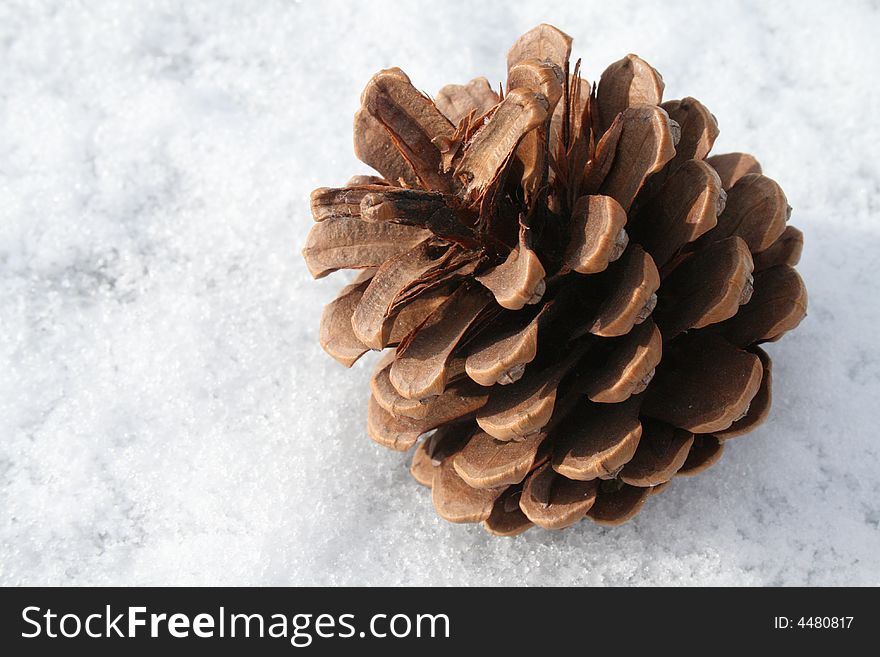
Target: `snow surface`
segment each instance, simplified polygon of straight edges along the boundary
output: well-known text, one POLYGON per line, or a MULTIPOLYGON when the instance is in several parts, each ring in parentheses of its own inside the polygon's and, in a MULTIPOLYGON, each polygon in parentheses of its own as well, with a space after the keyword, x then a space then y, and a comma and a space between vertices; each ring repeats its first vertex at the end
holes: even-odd
POLYGON ((876 433, 880 369, 877 269, 880 262, 880 124, 872 114, 880 105, 880 10, 877 2, 423 2, 21 2, 0 6, 0 584, 880 584, 880 442, 876 433), (785 189, 808 242, 800 269, 810 290, 810 314, 798 331, 773 346, 775 402, 772 417, 757 433, 731 443, 719 464, 696 478, 678 480, 627 526, 608 530, 586 523, 560 533, 533 531, 513 540, 491 538, 477 526, 452 526, 435 517, 427 491, 409 479, 406 457, 374 445, 363 432, 370 361, 346 370, 324 355, 317 343, 318 314, 347 276, 312 281, 299 255, 309 224, 308 191, 367 171, 351 155, 351 120, 363 85, 374 71, 397 64, 425 91, 480 75, 502 80, 506 50, 518 34, 545 20, 571 33, 592 80, 608 63, 634 50, 664 74, 668 98, 696 95, 718 116, 722 132, 715 151, 752 151, 785 189))

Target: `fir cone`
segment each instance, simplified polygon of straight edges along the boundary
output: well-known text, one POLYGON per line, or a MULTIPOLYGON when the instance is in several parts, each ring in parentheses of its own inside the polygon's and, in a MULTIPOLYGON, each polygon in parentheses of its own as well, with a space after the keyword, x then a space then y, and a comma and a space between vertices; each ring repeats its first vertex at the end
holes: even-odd
POLYGON ((571 38, 552 26, 542 25, 521 36, 508 53, 507 92, 493 90, 484 78, 443 88, 434 100, 418 91, 400 69, 383 70, 369 81, 353 126, 356 155, 381 176, 355 176, 344 187, 315 189, 310 200, 315 221, 302 254, 316 279, 343 268, 362 271, 323 312, 320 344, 334 358, 348 367, 368 350, 390 349, 372 376, 367 425, 370 438, 395 450, 415 449, 410 470, 417 481, 431 487, 436 512, 452 522, 481 522, 493 534, 514 535, 534 525, 555 530, 587 518, 604 525, 627 521, 675 476, 697 473, 717 461, 727 440, 746 433, 765 420, 771 404, 771 362, 759 344, 777 339, 800 322, 806 310, 806 288, 794 268, 802 247, 802 233, 786 224, 791 211, 783 192, 750 154, 708 155, 719 131, 713 114, 693 97, 663 102, 663 78, 635 54, 609 65, 593 88, 580 75, 579 60, 570 71, 571 38))

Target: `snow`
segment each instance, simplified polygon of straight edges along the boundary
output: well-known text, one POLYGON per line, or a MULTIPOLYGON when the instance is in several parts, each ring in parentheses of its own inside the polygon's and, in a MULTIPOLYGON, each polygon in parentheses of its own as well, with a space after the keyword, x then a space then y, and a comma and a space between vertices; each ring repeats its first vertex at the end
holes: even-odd
POLYGON ((501 2, 257 2, 195 2, 83 3, 22 1, 0 5, 0 519, 0 584, 682 584, 787 585, 880 584, 880 447, 875 430, 880 377, 877 291, 880 124, 869 113, 880 104, 880 10, 876 2, 501 2), (752 151, 785 189, 807 242, 800 270, 810 290, 810 314, 798 331, 768 348, 774 361, 774 414, 759 431, 731 443, 720 462, 703 475, 677 481, 630 524, 609 530, 586 523, 557 534, 533 530, 513 540, 488 537, 478 526, 452 526, 435 517, 427 491, 409 479, 408 458, 372 444, 364 430, 370 361, 346 370, 324 355, 316 342, 319 312, 347 277, 342 273, 314 283, 299 255, 309 224, 308 191, 367 171, 351 154, 351 120, 363 85, 374 71, 397 64, 425 91, 480 75, 502 80, 506 50, 517 35, 544 20, 570 33, 590 79, 627 52, 638 52, 664 74, 667 98, 697 96, 718 116, 722 132, 715 151, 752 151))

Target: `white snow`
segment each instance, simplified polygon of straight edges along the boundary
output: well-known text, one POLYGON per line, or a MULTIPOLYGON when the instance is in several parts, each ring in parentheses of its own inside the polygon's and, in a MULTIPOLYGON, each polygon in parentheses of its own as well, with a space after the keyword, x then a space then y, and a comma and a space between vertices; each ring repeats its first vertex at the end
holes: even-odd
POLYGON ((880 104, 880 9, 877 2, 431 2, 19 2, 0 7, 0 584, 880 584, 880 444, 876 431, 880 375, 878 276, 880 245, 880 124, 872 113, 880 104), (560 533, 531 531, 513 541, 489 537, 477 526, 452 526, 435 517, 428 494, 407 473, 408 458, 373 445, 364 432, 369 361, 347 371, 322 353, 316 341, 319 312, 345 280, 344 274, 313 283, 298 253, 310 224, 308 191, 367 171, 351 154, 351 119, 364 83, 378 69, 399 64, 424 91, 484 74, 501 81, 507 48, 517 35, 544 20, 571 33, 590 79, 627 52, 638 52, 663 73, 668 97, 697 96, 718 116, 722 132, 715 151, 753 151, 784 188, 808 242, 800 269, 810 290, 810 314, 798 331, 768 349, 775 359, 773 416, 758 432, 732 442, 719 464, 696 478, 678 480, 629 525, 608 530, 586 523, 560 533))

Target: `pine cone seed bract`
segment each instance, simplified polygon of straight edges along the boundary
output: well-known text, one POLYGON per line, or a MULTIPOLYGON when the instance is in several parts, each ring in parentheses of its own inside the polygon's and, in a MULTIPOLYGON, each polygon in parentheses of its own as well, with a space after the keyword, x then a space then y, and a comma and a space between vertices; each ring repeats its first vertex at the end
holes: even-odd
POLYGON ((771 400, 771 360, 758 344, 775 340, 800 322, 806 310, 806 288, 794 268, 802 247, 802 233, 787 224, 790 210, 784 193, 749 154, 708 155, 718 132, 714 116, 696 98, 663 101, 663 78, 635 54, 610 65, 592 88, 569 61, 572 39, 554 27, 542 25, 523 35, 509 51, 507 90, 495 92, 484 78, 445 87, 433 100, 417 90, 399 68, 381 71, 368 82, 354 124, 356 155, 381 176, 354 176, 345 187, 315 189, 310 200, 315 220, 303 254, 314 278, 345 268, 362 271, 323 312, 320 344, 334 358, 348 367, 368 350, 390 349, 373 374, 367 422, 369 436, 389 448, 414 451, 411 470, 416 481, 431 487, 436 512, 452 522, 481 522, 495 535, 514 535, 534 525, 555 530, 587 518, 610 526, 628 520, 675 476, 699 472, 718 460, 727 439, 749 432, 767 417, 771 400))

